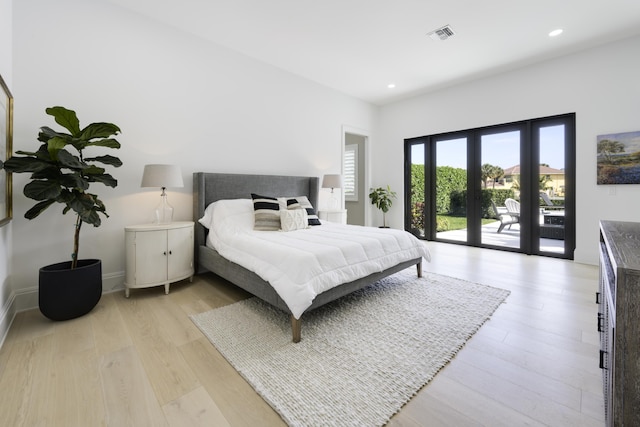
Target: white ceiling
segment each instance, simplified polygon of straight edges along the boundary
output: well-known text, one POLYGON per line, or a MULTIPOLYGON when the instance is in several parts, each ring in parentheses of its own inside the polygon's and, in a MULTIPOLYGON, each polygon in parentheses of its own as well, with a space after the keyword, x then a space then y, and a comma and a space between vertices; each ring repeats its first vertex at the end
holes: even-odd
POLYGON ((380 105, 484 76, 505 71, 627 37, 640 33, 640 0, 315 0, 109 0, 122 6, 215 43, 366 101, 380 105), (434 41, 426 35, 429 31, 450 24, 456 35, 445 41, 434 41), (565 29, 561 37, 549 38, 548 33, 555 28, 565 29), (394 90, 387 87, 388 83, 396 83, 394 90))

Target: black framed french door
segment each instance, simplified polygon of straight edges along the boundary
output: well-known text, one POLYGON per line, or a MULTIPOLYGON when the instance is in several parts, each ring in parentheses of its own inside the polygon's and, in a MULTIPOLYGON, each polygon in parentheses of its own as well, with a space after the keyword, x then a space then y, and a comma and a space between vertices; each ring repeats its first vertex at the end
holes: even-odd
POLYGON ((405 140, 405 227, 420 238, 476 246, 572 259, 575 246, 575 114, 563 115, 414 138, 405 140))

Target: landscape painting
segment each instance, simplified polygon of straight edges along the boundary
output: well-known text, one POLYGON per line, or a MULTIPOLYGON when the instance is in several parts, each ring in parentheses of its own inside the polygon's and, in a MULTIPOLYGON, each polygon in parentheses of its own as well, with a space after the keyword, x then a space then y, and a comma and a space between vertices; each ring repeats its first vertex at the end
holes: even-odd
POLYGON ((619 133, 603 135, 597 136, 597 184, 640 184, 640 130, 635 132, 619 133))

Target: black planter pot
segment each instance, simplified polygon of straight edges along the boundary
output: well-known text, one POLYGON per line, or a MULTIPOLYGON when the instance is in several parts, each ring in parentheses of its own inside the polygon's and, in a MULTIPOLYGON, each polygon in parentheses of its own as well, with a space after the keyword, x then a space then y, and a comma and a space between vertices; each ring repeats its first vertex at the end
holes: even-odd
POLYGON ((39 270, 39 308, 43 315, 52 320, 69 320, 89 313, 98 303, 102 294, 102 283, 101 260, 88 259, 78 261, 78 265, 74 270, 70 269, 71 262, 69 261, 46 266, 39 270))

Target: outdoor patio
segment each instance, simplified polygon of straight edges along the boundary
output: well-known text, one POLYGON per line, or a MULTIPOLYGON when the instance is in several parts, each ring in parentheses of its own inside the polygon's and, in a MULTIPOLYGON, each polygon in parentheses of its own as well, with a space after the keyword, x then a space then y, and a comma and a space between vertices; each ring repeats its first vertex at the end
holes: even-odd
MULTIPOLYGON (((509 229, 509 225, 500 233, 497 232, 500 222, 496 221, 482 226, 481 231, 481 240, 483 244, 495 246, 518 248, 520 245, 520 233, 519 224, 512 224, 509 229)), ((545 252, 560 253, 564 252, 564 240, 544 238, 540 238, 540 250, 545 252)), ((437 238, 456 241, 466 241, 467 235, 466 229, 455 230, 437 233, 437 238)))

